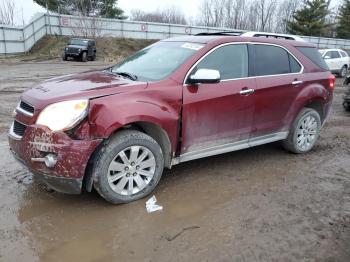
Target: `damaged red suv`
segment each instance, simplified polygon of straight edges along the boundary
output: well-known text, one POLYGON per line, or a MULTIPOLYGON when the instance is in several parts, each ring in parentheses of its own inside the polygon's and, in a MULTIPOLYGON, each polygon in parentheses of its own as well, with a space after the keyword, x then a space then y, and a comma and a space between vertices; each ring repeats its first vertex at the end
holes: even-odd
POLYGON ((334 86, 334 77, 314 46, 304 42, 253 37, 232 36, 218 33, 214 34, 172 38, 158 42, 140 51, 118 64, 107 69, 59 77, 44 82, 24 92, 16 109, 16 115, 9 133, 9 144, 14 156, 32 172, 54 190, 66 193, 79 193, 84 189, 90 192, 94 187, 102 197, 113 203, 126 203, 146 196, 155 188, 161 177, 164 167, 169 168, 179 163, 281 140, 286 149, 295 153, 305 153, 312 149, 318 137, 321 128, 330 111, 334 86))

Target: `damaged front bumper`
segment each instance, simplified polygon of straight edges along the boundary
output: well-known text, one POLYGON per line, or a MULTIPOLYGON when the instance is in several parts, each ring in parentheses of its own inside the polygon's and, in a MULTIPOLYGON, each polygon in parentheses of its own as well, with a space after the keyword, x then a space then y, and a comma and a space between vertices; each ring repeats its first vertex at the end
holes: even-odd
POLYGON ((73 194, 79 194, 82 189, 82 185, 87 165, 92 154, 101 141, 100 139, 86 140, 75 140, 70 137, 64 132, 52 132, 46 127, 35 125, 27 126, 22 137, 13 136, 10 129, 8 138, 10 149, 14 156, 18 160, 24 165, 38 178, 51 188, 59 192, 73 194), (49 164, 43 160, 49 155, 55 157, 55 161, 49 164))

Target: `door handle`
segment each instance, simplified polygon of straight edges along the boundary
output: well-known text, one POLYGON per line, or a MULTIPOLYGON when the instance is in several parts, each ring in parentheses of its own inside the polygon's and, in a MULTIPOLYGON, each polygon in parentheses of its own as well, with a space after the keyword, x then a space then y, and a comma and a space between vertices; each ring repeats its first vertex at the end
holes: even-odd
POLYGON ((304 82, 300 80, 294 80, 292 83, 292 85, 296 86, 301 84, 304 82))
POLYGON ((242 89, 240 92, 241 95, 248 95, 254 93, 255 90, 253 89, 242 89))

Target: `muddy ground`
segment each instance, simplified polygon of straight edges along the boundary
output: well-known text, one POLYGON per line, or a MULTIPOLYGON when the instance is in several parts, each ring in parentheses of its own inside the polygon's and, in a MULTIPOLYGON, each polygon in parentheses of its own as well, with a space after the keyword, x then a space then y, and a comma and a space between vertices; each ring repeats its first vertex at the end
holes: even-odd
POLYGON ((276 143, 181 164, 166 172, 154 193, 164 208, 162 212, 147 214, 145 207, 145 199, 126 205, 114 206, 107 203, 94 192, 75 196, 47 192, 33 176, 13 159, 8 150, 6 133, 11 121, 11 113, 23 90, 47 78, 62 74, 104 67, 99 61, 89 63, 49 61, 49 62, 24 63, 0 62, 0 239, 0 261, 250 261, 350 261, 350 114, 343 111, 340 98, 345 89, 338 80, 332 114, 322 131, 320 139, 312 152, 305 155, 294 155, 286 152, 276 143))

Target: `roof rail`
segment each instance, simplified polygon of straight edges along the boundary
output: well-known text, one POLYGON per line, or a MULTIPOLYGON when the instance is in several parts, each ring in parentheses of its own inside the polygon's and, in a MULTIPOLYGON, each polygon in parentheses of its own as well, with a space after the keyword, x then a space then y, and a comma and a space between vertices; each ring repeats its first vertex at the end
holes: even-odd
POLYGON ((204 32, 196 34, 194 35, 197 36, 201 36, 220 35, 237 36, 241 35, 242 33, 242 31, 219 31, 217 32, 204 32))

